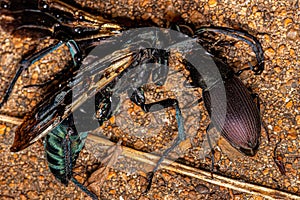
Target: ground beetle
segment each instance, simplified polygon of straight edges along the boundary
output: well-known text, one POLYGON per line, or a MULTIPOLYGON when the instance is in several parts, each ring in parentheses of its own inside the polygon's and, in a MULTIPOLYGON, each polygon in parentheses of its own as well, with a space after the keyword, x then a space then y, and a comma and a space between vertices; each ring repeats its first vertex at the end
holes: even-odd
MULTIPOLYGON (((255 74, 261 74, 264 68, 264 58, 261 45, 257 39, 250 35, 244 32, 220 27, 216 28, 205 28, 205 27, 195 31, 198 36, 205 31, 225 34, 246 42, 251 46, 256 55, 257 65, 246 68, 241 70, 236 73, 223 61, 213 56, 212 57, 221 74, 222 79, 214 79, 212 74, 208 73, 203 75, 199 73, 195 67, 191 63, 186 60, 183 60, 184 65, 190 73, 191 84, 195 87, 199 87, 203 89, 202 97, 199 101, 204 101, 204 105, 211 119, 211 122, 206 130, 207 132, 214 126, 228 142, 235 148, 245 155, 250 156, 254 156, 258 150, 261 131, 261 127, 263 124, 260 115, 259 100, 255 103, 255 95, 251 94, 249 90, 237 76, 241 74, 245 70, 251 70, 255 72, 255 74), (221 99, 217 94, 220 87, 225 87, 226 99, 221 99), (206 76, 209 74, 211 78, 212 86, 208 87, 204 81, 202 76, 206 76), (225 117, 217 113, 226 113, 225 117), (215 102, 215 104, 210 103, 213 98, 215 102), (213 111, 216 115, 211 115, 213 111)), ((212 168, 214 162, 212 157, 212 168)), ((208 141, 210 144, 210 140, 208 136, 208 141)), ((212 148, 212 154, 214 152, 212 148)))

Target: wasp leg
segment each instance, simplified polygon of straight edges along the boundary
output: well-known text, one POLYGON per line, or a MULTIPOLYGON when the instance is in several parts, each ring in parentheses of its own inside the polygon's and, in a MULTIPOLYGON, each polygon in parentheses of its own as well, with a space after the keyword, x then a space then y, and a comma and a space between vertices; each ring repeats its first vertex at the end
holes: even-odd
POLYGON ((27 69, 33 64, 48 54, 54 51, 60 47, 65 44, 68 46, 70 52, 73 59, 74 64, 76 67, 79 63, 80 59, 80 51, 75 41, 74 40, 70 40, 67 42, 60 41, 54 44, 49 46, 38 52, 29 57, 24 59, 19 63, 19 67, 16 73, 7 89, 1 102, 0 103, 0 110, 3 105, 3 104, 7 102, 10 95, 18 79, 23 71, 27 69))
POLYGON ((117 109, 120 102, 120 98, 115 96, 111 90, 111 86, 112 88, 114 84, 115 83, 111 84, 106 88, 105 88, 99 92, 95 95, 95 104, 96 116, 95 116, 98 121, 99 126, 102 126, 103 123, 109 119, 110 119, 117 109))
POLYGON ((80 183, 73 177, 72 176, 71 181, 77 186, 90 197, 94 200, 97 200, 98 198, 98 197, 84 186, 80 183))
POLYGON ((130 99, 136 104, 140 106, 145 112, 154 112, 162 109, 163 108, 174 107, 176 111, 176 117, 178 129, 178 135, 171 147, 170 147, 164 151, 161 157, 156 164, 156 165, 153 170, 149 173, 148 174, 147 179, 148 177, 148 185, 144 193, 147 193, 151 188, 151 186, 154 174, 158 169, 160 165, 170 152, 176 148, 186 137, 184 130, 184 126, 183 119, 180 108, 179 107, 178 101, 175 99, 167 99, 153 103, 147 104, 145 104, 145 98, 142 90, 141 89, 137 89, 132 95, 130 99))
POLYGON ((152 72, 152 81, 157 85, 161 86, 165 83, 168 76, 167 76, 169 72, 169 64, 168 60, 170 56, 170 53, 166 51, 162 50, 155 49, 154 53, 154 63, 155 63, 160 66, 154 68, 152 72))

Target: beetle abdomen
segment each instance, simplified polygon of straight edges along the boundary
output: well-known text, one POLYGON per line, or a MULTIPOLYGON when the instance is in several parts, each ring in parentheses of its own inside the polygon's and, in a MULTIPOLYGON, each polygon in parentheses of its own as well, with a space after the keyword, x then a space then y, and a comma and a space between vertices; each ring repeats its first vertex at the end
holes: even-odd
POLYGON ((207 109, 213 125, 220 131, 222 136, 227 139, 230 144, 237 149, 243 153, 248 156, 253 156, 256 154, 259 144, 259 140, 261 132, 261 123, 260 114, 259 110, 252 97, 249 91, 245 86, 240 79, 235 76, 221 81, 215 86, 207 91, 203 91, 203 97, 206 109, 207 109), (220 87, 225 86, 226 95, 226 99, 221 99, 221 97, 217 95, 216 90, 220 87), (222 112, 226 107, 226 117, 218 115, 218 113, 222 113, 222 112), (214 102, 218 103, 215 105, 211 105, 211 99, 209 98, 214 98, 214 102), (209 95, 214 94, 214 97, 209 95), (214 113, 212 116, 212 109, 214 113))

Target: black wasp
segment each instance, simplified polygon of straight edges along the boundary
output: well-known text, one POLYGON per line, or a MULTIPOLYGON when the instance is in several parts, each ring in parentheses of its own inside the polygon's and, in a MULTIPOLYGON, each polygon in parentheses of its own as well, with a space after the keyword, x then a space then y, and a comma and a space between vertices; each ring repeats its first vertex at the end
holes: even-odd
MULTIPOLYGON (((37 61, 61 46, 66 45, 69 49, 72 59, 61 73, 57 75, 55 79, 44 85, 46 91, 44 100, 29 114, 25 118, 23 123, 17 129, 13 146, 11 147, 11 151, 19 151, 29 146, 41 137, 46 136, 45 143, 45 149, 49 165, 52 172, 62 183, 67 184, 70 179, 92 198, 96 198, 94 194, 89 191, 72 177, 72 168, 84 143, 87 132, 78 133, 74 125, 72 113, 91 98, 95 98, 95 107, 98 114, 97 119, 100 125, 114 114, 117 105, 118 99, 112 98, 113 94, 117 94, 126 91, 131 101, 138 105, 146 112, 154 112, 159 104, 160 108, 175 107, 178 135, 173 145, 164 152, 154 169, 149 175, 148 191, 150 188, 153 175, 162 161, 181 141, 185 139, 184 126, 180 107, 176 99, 168 99, 146 105, 143 90, 141 86, 149 81, 151 75, 152 81, 158 85, 164 84, 168 73, 168 61, 171 50, 174 46, 187 56, 196 54, 191 51, 199 48, 195 39, 189 39, 181 33, 175 41, 182 40, 180 44, 169 42, 166 48, 153 48, 146 39, 152 32, 155 36, 159 30, 153 29, 136 33, 136 38, 132 40, 132 32, 126 33, 128 29, 113 22, 80 10, 61 1, 40 1, 35 4, 2 4, 3 9, 2 13, 14 16, 21 21, 19 28, 30 28, 41 29, 52 38, 57 39, 56 43, 28 56, 20 61, 18 70, 2 99, 1 106, 7 101, 16 81, 22 72, 37 61), (132 69, 142 65, 146 63, 159 63, 160 67, 146 68, 141 68, 140 73, 135 75, 136 84, 128 85, 124 84, 123 87, 115 87, 119 80, 132 69), (100 46, 100 50, 95 54, 91 53, 100 46), (36 17, 25 18, 29 14, 36 17)), ((263 57, 260 44, 251 35, 225 28, 216 29, 201 29, 229 35, 233 37, 244 41, 250 45, 256 54, 258 66, 248 68, 259 74, 263 69, 263 57)), ((190 66, 205 65, 206 60, 212 60, 212 56, 202 51, 199 56, 201 63, 186 63, 194 86, 204 88, 204 86, 196 84, 198 80, 206 82, 205 88, 212 88, 216 82, 209 83, 213 74, 207 73, 208 69, 198 69, 201 73, 192 73, 195 68, 190 66)), ((198 32, 195 37, 200 37, 202 33, 198 32)), ((218 61, 217 66, 223 65, 218 61)))

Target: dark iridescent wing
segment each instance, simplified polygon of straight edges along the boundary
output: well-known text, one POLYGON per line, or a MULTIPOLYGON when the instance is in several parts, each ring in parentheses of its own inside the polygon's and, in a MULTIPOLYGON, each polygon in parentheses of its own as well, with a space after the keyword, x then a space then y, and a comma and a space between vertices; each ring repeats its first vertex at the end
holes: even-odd
POLYGON ((29 146, 37 140, 48 133, 58 125, 86 101, 97 93, 100 89, 104 87, 119 75, 124 70, 131 65, 133 58, 133 53, 129 52, 128 48, 114 53, 114 55, 108 55, 100 59, 96 59, 96 61, 88 65, 81 68, 77 73, 75 77, 70 76, 68 79, 64 76, 59 79, 53 81, 47 86, 44 100, 37 106, 35 110, 26 116, 25 116, 24 121, 18 128, 15 133, 15 137, 14 142, 11 148, 11 151, 19 151, 29 146))

